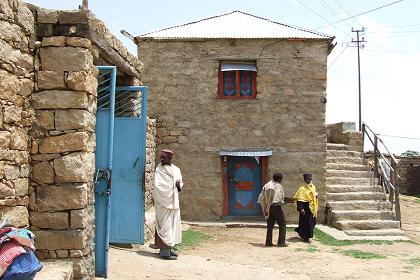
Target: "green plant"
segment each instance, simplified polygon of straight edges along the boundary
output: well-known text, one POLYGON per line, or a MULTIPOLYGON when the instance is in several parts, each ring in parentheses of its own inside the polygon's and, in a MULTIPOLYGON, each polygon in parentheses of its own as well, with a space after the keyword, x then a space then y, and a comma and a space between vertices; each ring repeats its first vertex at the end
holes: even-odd
POLYGON ((420 266, 420 258, 413 258, 409 260, 410 265, 416 266, 420 266))
POLYGON ((294 250, 300 252, 303 251, 311 253, 319 252, 320 250, 315 246, 312 245, 306 248, 298 248, 294 250))
POLYGON ((374 253, 369 252, 365 252, 358 250, 343 250, 339 252, 345 255, 360 259, 385 259, 386 257, 386 256, 374 253))
POLYGON ((174 249, 181 251, 191 247, 194 247, 212 238, 212 236, 206 234, 196 230, 188 229, 188 230, 182 232, 182 242, 174 247, 176 248, 174 249))
POLYGON ((339 247, 344 246, 348 246, 356 244, 362 244, 381 245, 385 244, 389 245, 393 243, 393 242, 397 242, 399 241, 378 240, 338 240, 333 237, 330 235, 325 233, 320 230, 315 228, 314 231, 315 237, 321 244, 331 246, 337 246, 339 247))
POLYGON ((401 156, 405 157, 409 157, 420 156, 420 153, 418 151, 408 150, 405 152, 401 153, 401 156))

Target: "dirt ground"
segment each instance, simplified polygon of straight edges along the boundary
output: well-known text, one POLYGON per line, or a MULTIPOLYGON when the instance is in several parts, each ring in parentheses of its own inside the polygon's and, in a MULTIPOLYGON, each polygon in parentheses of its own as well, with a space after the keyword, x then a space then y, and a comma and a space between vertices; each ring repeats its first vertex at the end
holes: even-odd
MULTIPOLYGON (((296 233, 288 231, 287 236, 288 247, 264 247, 265 229, 261 228, 223 228, 191 227, 214 237, 200 246, 183 251, 176 261, 161 260, 158 256, 158 251, 150 248, 148 244, 137 246, 133 249, 111 248, 109 258, 109 272, 108 279, 114 280, 125 279, 294 279, 298 280, 335 279, 389 279, 420 280, 420 203, 416 202, 414 198, 402 196, 402 205, 403 228, 409 238, 416 242, 395 242, 383 245, 359 244, 341 247, 335 247, 321 244, 317 239, 313 240, 311 244, 301 242, 296 233), (344 250, 357 250, 385 255, 385 259, 360 259, 342 254, 344 250)), ((279 232, 275 230, 275 236, 279 232)))

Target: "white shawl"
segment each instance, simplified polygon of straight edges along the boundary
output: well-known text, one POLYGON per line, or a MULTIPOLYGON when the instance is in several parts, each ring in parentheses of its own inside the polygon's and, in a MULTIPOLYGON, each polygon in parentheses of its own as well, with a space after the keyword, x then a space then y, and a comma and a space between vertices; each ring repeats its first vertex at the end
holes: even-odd
POLYGON ((154 202, 158 204, 163 207, 170 209, 179 209, 179 198, 178 191, 175 184, 178 180, 180 183, 181 190, 183 186, 183 183, 180 169, 173 164, 169 165, 165 165, 159 164, 155 171, 155 177, 154 192, 153 196, 154 198, 154 202))

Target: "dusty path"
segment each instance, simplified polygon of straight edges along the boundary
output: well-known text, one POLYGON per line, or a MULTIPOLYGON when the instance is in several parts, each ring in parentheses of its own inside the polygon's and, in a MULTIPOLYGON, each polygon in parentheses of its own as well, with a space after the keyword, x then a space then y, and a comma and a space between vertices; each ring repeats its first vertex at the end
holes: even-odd
POLYGON ((386 245, 378 245, 360 244, 342 247, 334 247, 322 244, 315 239, 311 244, 302 243, 295 233, 289 231, 287 237, 289 244, 288 248, 271 247, 267 248, 263 246, 265 230, 256 228, 219 228, 197 227, 192 228, 209 234, 214 237, 201 246, 184 251, 177 261, 169 261, 158 259, 157 250, 149 249, 148 244, 131 249, 121 249, 111 248, 110 253, 109 280, 126 279, 298 279, 367 279, 371 280, 393 279, 416 280, 420 279, 420 204, 412 200, 403 198, 403 228, 407 228, 407 235, 418 243, 397 242, 386 245), (386 259, 376 259, 364 260, 344 255, 342 250, 357 250, 385 255, 386 259))

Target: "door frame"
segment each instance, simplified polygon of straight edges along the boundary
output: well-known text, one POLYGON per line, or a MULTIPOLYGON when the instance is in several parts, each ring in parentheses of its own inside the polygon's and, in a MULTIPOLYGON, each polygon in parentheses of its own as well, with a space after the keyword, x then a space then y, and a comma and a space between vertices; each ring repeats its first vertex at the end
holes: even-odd
MULTIPOLYGON (((229 157, 240 157, 237 155, 224 155, 220 157, 221 163, 222 184, 223 202, 223 216, 225 217, 229 216, 228 198, 229 194, 228 187, 228 163, 229 157)), ((267 181, 267 162, 268 156, 258 156, 260 160, 261 164, 261 188, 267 181)))

